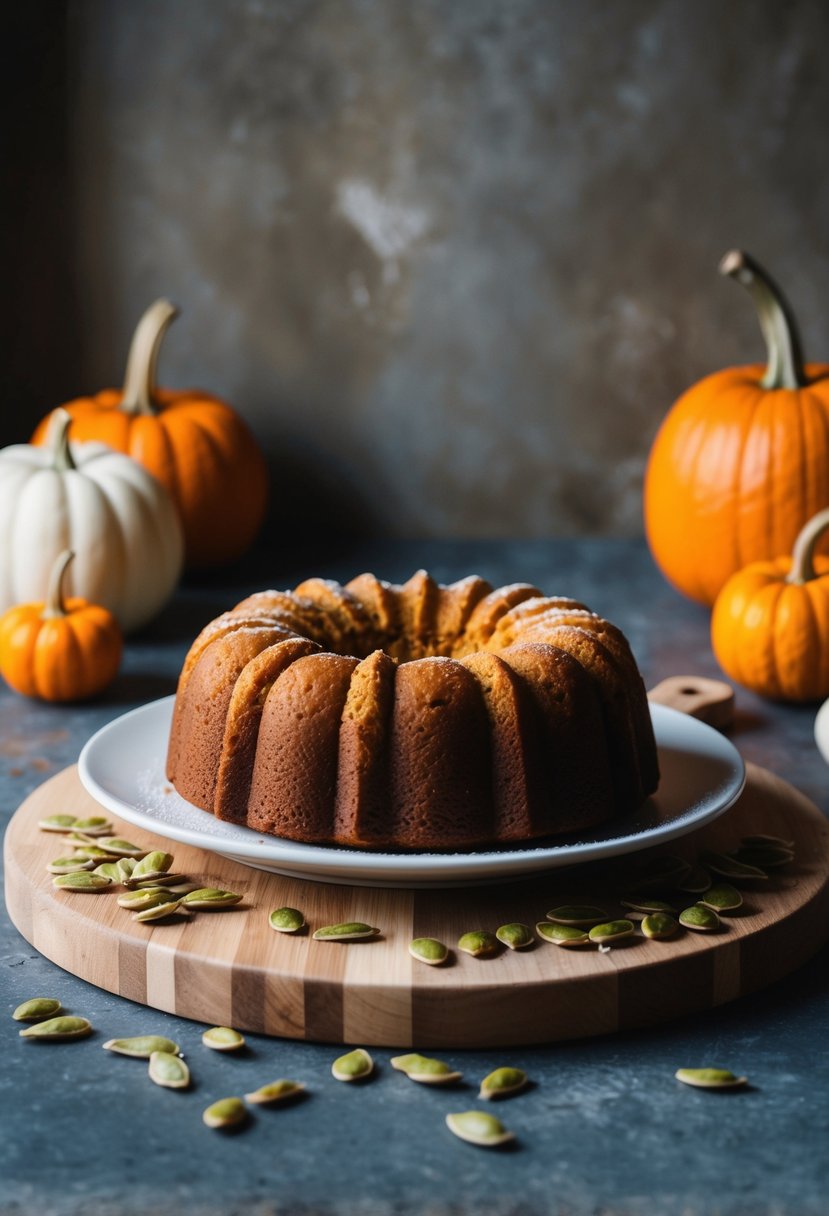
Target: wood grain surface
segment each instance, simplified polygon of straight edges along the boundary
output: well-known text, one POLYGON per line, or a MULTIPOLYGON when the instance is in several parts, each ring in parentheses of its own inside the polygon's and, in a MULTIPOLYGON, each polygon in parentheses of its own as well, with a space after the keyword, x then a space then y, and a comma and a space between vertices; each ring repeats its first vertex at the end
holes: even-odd
MULTIPOLYGON (((674 940, 655 942, 637 936, 605 953, 592 949, 567 950, 539 941, 531 949, 480 961, 452 949, 449 965, 434 968, 412 960, 406 947, 414 936, 435 936, 452 947, 463 932, 518 920, 534 926, 551 907, 567 902, 597 902, 621 916, 614 885, 619 879, 606 864, 556 870, 531 881, 459 890, 390 890, 326 885, 262 872, 185 845, 171 844, 176 869, 204 883, 244 893, 243 903, 229 910, 151 924, 135 923, 112 891, 91 895, 56 891, 45 866, 66 851, 60 836, 39 831, 37 820, 60 811, 83 816, 101 812, 81 786, 74 766, 62 771, 30 795, 13 817, 5 837, 6 897, 9 915, 24 937, 48 958, 82 978, 129 999, 196 1020, 279 1036, 328 1042, 425 1048, 482 1047, 552 1041, 647 1025, 726 1002, 776 980, 806 960, 829 935, 829 825, 817 808, 788 784, 759 768, 749 766, 747 787, 736 805, 716 822, 670 845, 670 851, 691 859, 703 848, 735 848, 742 835, 765 832, 795 840, 796 860, 766 883, 743 891, 746 906, 715 935, 684 933, 674 940), (362 920, 382 928, 379 939, 346 944, 313 941, 309 931, 294 937, 277 934, 267 925, 270 910, 285 905, 301 908, 311 929, 342 920, 362 920)), ((116 822, 117 833, 144 846, 164 847, 163 839, 116 822)))

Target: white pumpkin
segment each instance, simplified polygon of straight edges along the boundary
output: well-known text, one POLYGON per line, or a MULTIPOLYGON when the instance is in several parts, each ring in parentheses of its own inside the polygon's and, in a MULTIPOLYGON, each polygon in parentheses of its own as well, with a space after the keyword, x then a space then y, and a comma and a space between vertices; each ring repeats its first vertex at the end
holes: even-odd
POLYGON ((69 414, 61 409, 55 411, 46 446, 14 445, 0 450, 0 612, 18 603, 43 600, 54 560, 66 548, 77 554, 67 579, 66 594, 81 597, 110 609, 125 632, 134 631, 149 622, 171 596, 182 570, 183 540, 176 509, 166 489, 134 460, 98 442, 68 444, 69 414))

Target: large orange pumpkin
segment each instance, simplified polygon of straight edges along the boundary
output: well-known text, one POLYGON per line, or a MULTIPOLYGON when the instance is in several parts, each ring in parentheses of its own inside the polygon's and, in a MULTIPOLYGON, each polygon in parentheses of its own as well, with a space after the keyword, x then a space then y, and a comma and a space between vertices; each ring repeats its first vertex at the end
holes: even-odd
POLYGON ((767 347, 768 364, 729 368, 702 379, 681 397, 664 420, 652 447, 646 474, 644 506, 646 533, 653 557, 669 581, 689 597, 710 605, 729 576, 750 562, 789 552, 801 527, 819 510, 829 504, 829 364, 803 364, 793 314, 779 289, 760 266, 744 253, 734 251, 725 256, 719 270, 747 287, 754 300, 767 347))
MULTIPOLYGON (((161 389, 155 385, 156 364, 163 336, 178 310, 166 300, 158 300, 142 315, 130 348, 123 391, 106 389, 93 396, 75 399, 65 406, 73 418, 72 434, 75 441, 98 440, 134 458, 164 484, 177 506, 184 531, 186 564, 192 568, 217 566, 235 559, 249 548, 263 520, 267 497, 267 469, 253 435, 238 414, 226 403, 202 391, 161 389)), ((46 440, 47 418, 36 429, 32 442, 40 445, 46 440)))

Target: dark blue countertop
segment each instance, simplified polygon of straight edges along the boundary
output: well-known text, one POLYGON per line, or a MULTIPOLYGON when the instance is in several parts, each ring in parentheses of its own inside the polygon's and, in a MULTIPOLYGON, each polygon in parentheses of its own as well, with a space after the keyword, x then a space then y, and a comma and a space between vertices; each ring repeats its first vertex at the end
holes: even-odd
MULTIPOLYGON (((327 1213, 532 1216, 536 1213, 671 1216, 804 1216, 829 1212, 829 949, 787 979, 747 999, 655 1029, 514 1051, 441 1053, 461 1069, 469 1085, 452 1092, 414 1086, 387 1064, 393 1051, 374 1049, 378 1075, 362 1087, 338 1084, 329 1067, 342 1048, 251 1036, 242 1058, 207 1052, 199 1044, 202 1026, 121 1000, 66 973, 37 954, 0 913, 0 1025, 4 1025, 4 1063, 0 1073, 0 1214, 131 1216, 193 1211, 205 1216, 327 1213), (455 1140, 444 1127, 445 1112, 476 1106, 476 1081, 502 1062, 524 1067, 535 1082, 531 1090, 496 1110, 519 1138, 512 1151, 488 1152, 455 1140), (245 1092, 280 1075, 306 1082, 309 1097, 290 1108, 262 1110, 240 1134, 229 1136, 209 1131, 201 1122, 202 1109, 216 1097, 245 1092), (182 1043, 194 1073, 194 1090, 174 1093, 148 1083, 145 1064, 101 1052, 103 1039, 141 1033, 162 1033, 182 1043), (79 1043, 50 1047, 21 1043, 10 1011, 31 995, 56 995, 68 1011, 90 1017, 97 1034, 79 1043), (751 1089, 728 1095, 688 1089, 673 1080, 676 1067, 715 1063, 749 1075, 751 1089)), ((683 600, 664 583, 639 542, 597 540, 573 542, 385 542, 311 560, 283 550, 253 558, 233 575, 186 584, 150 632, 128 643, 121 676, 102 699, 88 706, 48 707, 0 690, 0 814, 4 825, 31 789, 76 760, 81 745, 96 728, 128 709, 172 691, 187 646, 203 624, 253 589, 290 586, 310 574, 346 579, 366 568, 397 582, 422 565, 443 583, 475 571, 496 584, 519 580, 583 600, 626 631, 649 686, 672 674, 720 675, 709 649, 707 611, 683 600)), ((742 755, 790 781, 829 813, 829 776, 812 740, 815 708, 772 705, 738 689, 738 717, 732 736, 742 755)))

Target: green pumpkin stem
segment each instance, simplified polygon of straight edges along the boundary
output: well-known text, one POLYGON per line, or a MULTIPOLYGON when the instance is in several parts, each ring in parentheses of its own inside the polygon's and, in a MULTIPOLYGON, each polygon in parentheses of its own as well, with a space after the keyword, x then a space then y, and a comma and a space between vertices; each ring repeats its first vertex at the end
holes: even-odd
POLYGON ((68 411, 60 407, 52 412, 46 439, 46 446, 51 456, 51 467, 58 472, 73 470, 77 467, 70 450, 68 433, 72 418, 68 411))
POLYGON ((158 356, 167 328, 180 311, 167 299, 159 299, 148 308, 140 319, 133 336, 129 351, 122 398, 119 408, 128 414, 153 416, 158 412, 154 397, 158 356))
POLYGON ((61 552, 56 559, 51 569, 44 607, 41 613, 41 619, 45 620, 64 617, 67 615, 63 591, 63 584, 66 571, 75 554, 70 548, 61 552))
POLYGON ((812 517, 804 526, 797 537, 793 548, 791 569, 785 581, 790 584, 801 585, 819 576, 814 567, 814 553, 817 543, 829 527, 829 508, 825 508, 812 517))
POLYGON ((808 382, 804 368, 798 329, 792 310, 782 291, 764 269, 748 253, 732 249, 722 260, 719 267, 720 273, 734 279, 746 288, 754 301, 767 349, 767 367, 760 385, 766 389, 796 389, 808 382))

